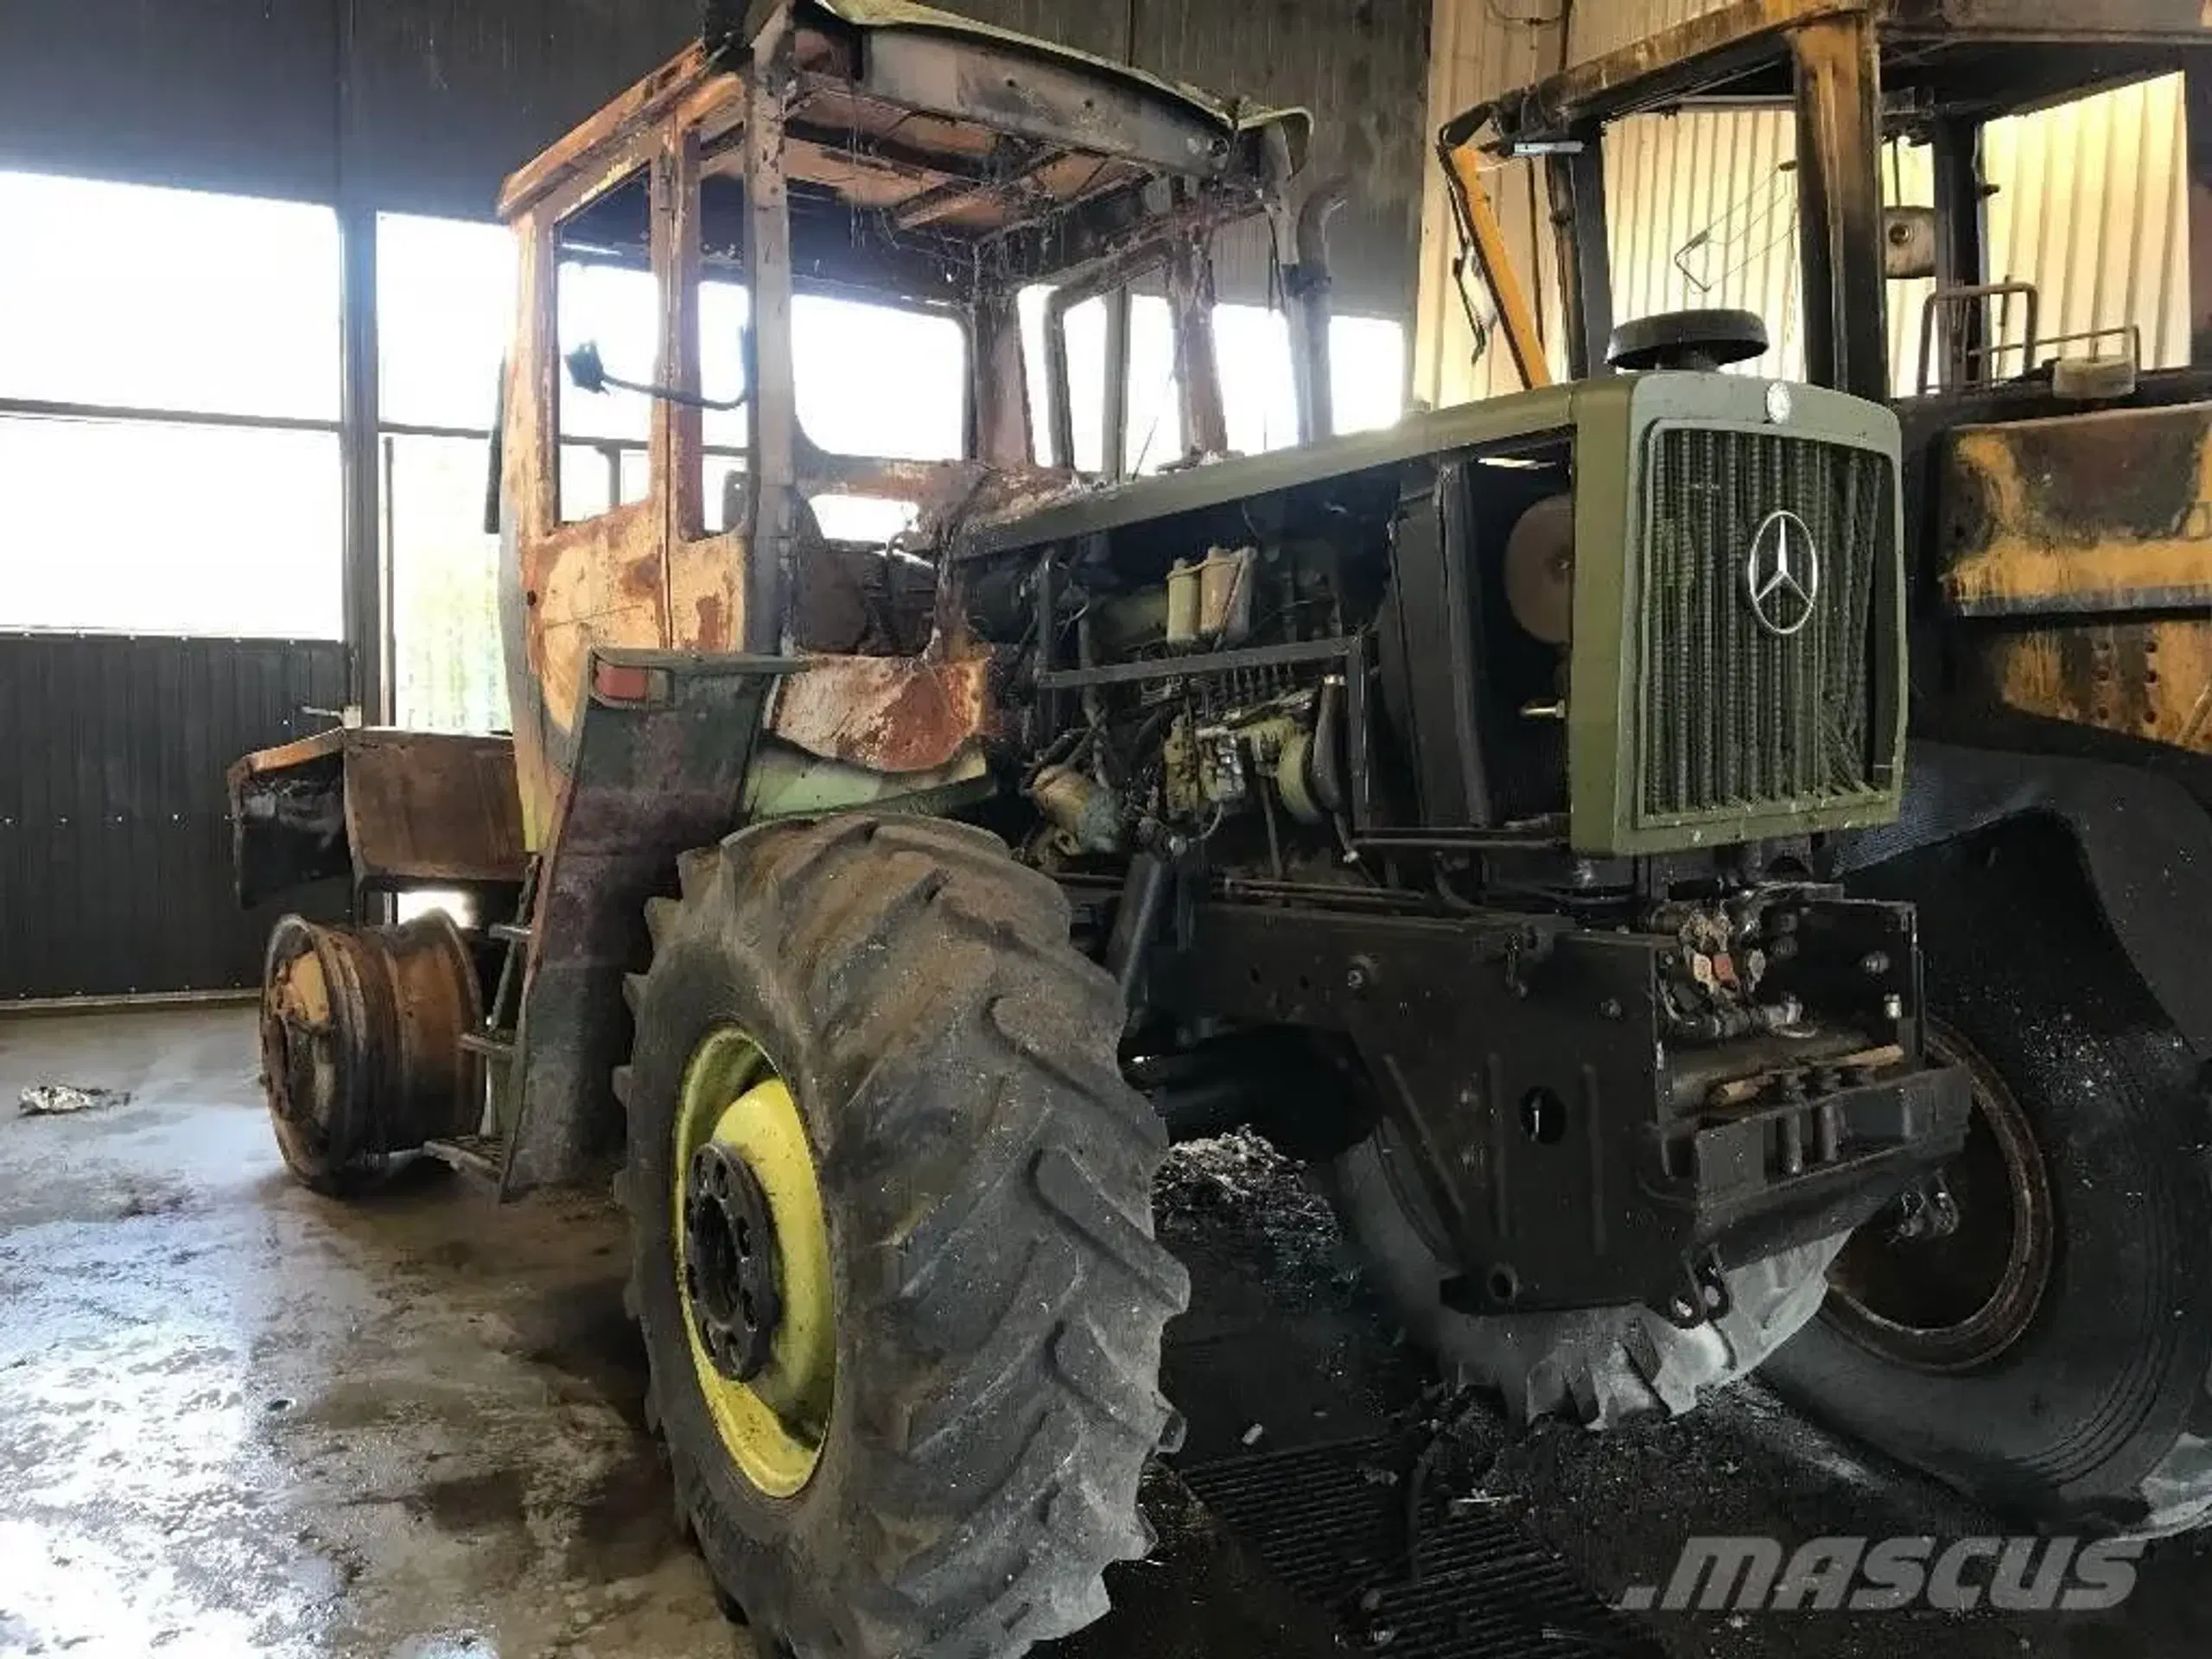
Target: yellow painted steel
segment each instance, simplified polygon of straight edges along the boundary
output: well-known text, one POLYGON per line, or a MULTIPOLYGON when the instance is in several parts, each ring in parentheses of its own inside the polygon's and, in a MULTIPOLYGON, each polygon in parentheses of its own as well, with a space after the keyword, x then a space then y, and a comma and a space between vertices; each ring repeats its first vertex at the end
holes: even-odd
POLYGON ((1939 581, 1944 602, 1961 614, 2018 615, 2024 612, 2092 612, 2107 607, 2194 607, 2212 604, 2212 410, 2193 406, 2115 410, 1956 429, 1943 456, 1942 499, 1952 506, 1939 581))
POLYGON ((2120 618, 2067 620, 1993 632, 1962 655, 1961 668, 1967 686, 1986 699, 2023 711, 2115 731, 2200 753, 2212 753, 2212 621, 2179 618, 2139 620, 2120 618))
POLYGON ((790 1090, 757 1042, 734 1025, 714 1030, 702 1041, 685 1070, 675 1128, 672 1231, 675 1272, 696 1377, 725 1449, 747 1481, 771 1497, 789 1497, 807 1484, 819 1459, 836 1382, 835 1303, 826 1226, 809 1136, 790 1090), (715 1369, 690 1317, 684 1285, 684 1179, 692 1153, 711 1141, 747 1165, 765 1193, 773 1225, 782 1310, 766 1364, 750 1382, 737 1382, 715 1369))
POLYGON ((1479 173, 1479 154, 1472 145, 1464 144, 1442 153, 1448 182, 1459 209, 1465 251, 1473 257, 1496 304, 1499 326, 1524 386, 1532 389, 1552 385, 1552 377, 1529 292, 1511 259, 1504 234, 1479 173))

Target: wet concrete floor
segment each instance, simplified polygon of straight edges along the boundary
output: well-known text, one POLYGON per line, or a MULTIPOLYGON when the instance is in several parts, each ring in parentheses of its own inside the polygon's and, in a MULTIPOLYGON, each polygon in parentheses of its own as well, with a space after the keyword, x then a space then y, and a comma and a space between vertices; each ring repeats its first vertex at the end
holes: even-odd
POLYGON ((179 1658, 340 1655, 415 1659, 749 1654, 672 1525, 665 1478, 637 1415, 643 1362, 620 1310, 620 1224, 605 1203, 568 1198, 499 1209, 439 1167, 411 1169, 375 1198, 340 1205, 296 1187, 279 1165, 259 1103, 250 1012, 197 1009, 0 1021, 0 1654, 179 1658), (130 1103, 61 1118, 16 1116, 21 1088, 44 1080, 130 1089, 130 1103))
MULTIPOLYGON (((258 1098, 249 1011, 201 1009, 0 1020, 0 1657, 504 1659, 750 1656, 672 1522, 665 1475, 638 1414, 644 1361, 620 1306, 620 1218, 597 1197, 544 1198, 504 1208, 436 1166, 411 1168, 372 1198, 340 1205, 296 1187, 278 1163, 258 1098), (42 1081, 130 1089, 130 1103, 61 1118, 16 1116, 20 1090, 42 1081)), ((1193 1266, 1193 1311, 1171 1330, 1166 1381, 1192 1421, 1185 1460, 1291 1446, 1371 1435, 1421 1397, 1425 1378, 1350 1271, 1325 1211, 1269 1160, 1219 1147, 1179 1159, 1160 1190, 1163 1235, 1193 1266)), ((1941 1491, 1833 1440, 1754 1388, 1717 1398, 1688 1419, 1603 1438, 1559 1428, 1515 1440, 1493 1423, 1497 1456, 1484 1484, 1604 1598, 1668 1576, 1686 1535, 1765 1535, 1794 1545, 1824 1533, 1971 1535, 2002 1529, 1941 1491)), ((1645 1628, 1675 1659, 1844 1659, 1937 1652, 1950 1659, 2097 1659, 2212 1654, 2211 1538, 2156 1546, 2126 1607, 2102 1617, 1654 1616, 1645 1628)))

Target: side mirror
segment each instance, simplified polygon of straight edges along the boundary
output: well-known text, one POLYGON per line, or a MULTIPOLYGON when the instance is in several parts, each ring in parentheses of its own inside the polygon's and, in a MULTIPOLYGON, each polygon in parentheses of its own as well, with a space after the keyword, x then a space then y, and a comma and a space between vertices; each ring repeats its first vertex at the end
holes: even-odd
POLYGON ((736 409, 746 402, 745 392, 728 400, 719 400, 646 382, 628 380, 607 372, 595 341, 588 340, 569 352, 564 359, 571 381, 580 391, 601 394, 612 388, 639 393, 646 397, 704 410, 726 411, 736 409))
POLYGON ((606 372, 595 341, 587 340, 567 354, 565 361, 571 382, 580 390, 593 393, 604 393, 608 387, 606 372))

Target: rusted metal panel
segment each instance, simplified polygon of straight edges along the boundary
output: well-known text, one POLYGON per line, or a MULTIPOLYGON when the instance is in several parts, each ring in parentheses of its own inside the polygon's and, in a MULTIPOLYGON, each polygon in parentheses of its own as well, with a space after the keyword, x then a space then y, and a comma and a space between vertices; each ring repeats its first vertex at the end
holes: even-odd
POLYGON ((300 883, 346 874, 361 887, 502 885, 519 880, 524 859, 512 740, 502 737, 369 728, 339 728, 247 755, 231 766, 227 779, 240 899, 248 904, 300 883))
POLYGON ((979 657, 942 662, 909 658, 838 657, 810 659, 780 687, 770 727, 775 735, 813 754, 895 774, 929 772, 950 765, 989 729, 988 659, 979 657))
POLYGON ((2169 407, 2104 410, 2016 423, 1960 428, 1943 444, 1938 488, 1942 516, 1937 582, 1946 607, 1966 615, 2161 610, 2212 605, 2212 411, 2200 404, 2169 407))
POLYGON ((2086 35, 2130 40, 2167 35, 2201 36, 2207 22, 2202 0, 1885 0, 1885 8, 1897 28, 1956 35, 1969 32, 2025 40, 2056 38, 2078 43, 2086 35))
POLYGON ((1960 632, 1949 647, 1964 695, 1973 702, 2063 720, 2199 751, 2212 752, 2212 412, 2199 404, 2095 411, 2002 424, 1961 427, 1947 437, 1937 457, 1940 514, 1936 577, 1942 603, 1955 614, 2007 620, 2009 626, 1960 632))
MULTIPOLYGON (((596 646, 657 648, 669 644, 664 527, 660 505, 649 499, 580 523, 564 525, 521 549, 521 597, 524 613, 524 660, 542 705, 540 731, 531 734, 549 758, 554 776, 566 770, 589 652, 596 646)), ((543 788, 534 754, 524 765, 524 784, 534 791, 543 788)))
POLYGON ((404 880, 412 882, 501 883, 520 880, 524 859, 511 738, 365 729, 350 734, 344 750, 346 826, 359 879, 373 886, 404 880))
POLYGON ((2039 626, 1961 641, 1957 655, 1967 694, 1975 701, 2109 730, 2202 753, 2212 753, 2212 621, 2197 617, 2039 626))
POLYGON ((512 1131, 503 1192, 511 1197, 546 1183, 575 1179, 620 1145, 622 1122, 609 1079, 630 1046, 630 1022, 620 986, 623 974, 643 969, 649 955, 642 908, 648 896, 672 892, 678 855, 715 843, 736 827, 740 788, 761 727, 761 708, 773 683, 794 666, 785 659, 611 650, 595 656, 583 683, 600 687, 579 712, 577 753, 539 883, 518 1049, 519 1117, 512 1131))

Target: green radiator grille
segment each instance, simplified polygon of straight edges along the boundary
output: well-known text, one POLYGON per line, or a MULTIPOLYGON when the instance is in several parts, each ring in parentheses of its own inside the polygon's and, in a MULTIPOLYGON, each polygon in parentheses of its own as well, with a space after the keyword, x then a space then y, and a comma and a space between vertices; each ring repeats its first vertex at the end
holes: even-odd
POLYGON ((1875 791, 1872 630, 1890 608, 1878 603, 1877 580, 1894 558, 1893 475, 1889 459, 1873 451, 1796 435, 1665 426, 1654 432, 1649 456, 1639 669, 1640 816, 1644 821, 1839 804, 1875 791), (1773 577, 1772 541, 1779 532, 1790 543, 1789 568, 1802 588, 1817 565, 1817 591, 1807 615, 1787 582, 1770 594, 1764 609, 1779 626, 1802 625, 1784 636, 1763 623, 1746 575, 1764 526, 1782 511, 1796 518, 1768 528, 1766 554, 1757 562, 1760 583, 1773 577))

